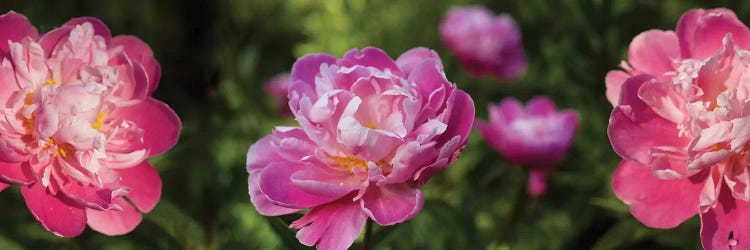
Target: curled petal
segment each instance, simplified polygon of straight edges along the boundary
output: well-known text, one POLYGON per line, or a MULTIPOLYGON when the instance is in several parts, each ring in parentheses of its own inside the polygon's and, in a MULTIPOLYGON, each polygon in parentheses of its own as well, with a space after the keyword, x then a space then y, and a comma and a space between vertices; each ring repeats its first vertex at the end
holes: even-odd
POLYGON ((85 209, 81 207, 73 205, 65 196, 60 193, 53 195, 48 192, 46 188, 41 185, 42 184, 38 182, 27 186, 21 186, 21 191, 29 210, 35 218, 46 230, 63 237, 74 237, 80 235, 84 230, 86 223, 86 218, 85 209))
POLYGON ((290 228, 300 229, 297 233, 297 237, 302 244, 309 246, 316 245, 318 249, 343 250, 349 248, 356 239, 365 224, 367 217, 361 210, 358 202, 351 201, 351 198, 343 198, 337 201, 311 209, 307 214, 291 224, 290 228))
POLYGON ((421 191, 412 187, 405 183, 395 184, 380 186, 371 185, 361 199, 362 210, 371 218, 376 222, 381 225, 387 226, 403 222, 413 217, 421 211, 424 199, 421 191))
POLYGON ((123 199, 123 198, 119 198, 112 202, 122 208, 121 210, 97 210, 89 208, 86 209, 87 224, 94 230, 109 236, 123 235, 130 232, 141 222, 142 218, 141 213, 123 199))

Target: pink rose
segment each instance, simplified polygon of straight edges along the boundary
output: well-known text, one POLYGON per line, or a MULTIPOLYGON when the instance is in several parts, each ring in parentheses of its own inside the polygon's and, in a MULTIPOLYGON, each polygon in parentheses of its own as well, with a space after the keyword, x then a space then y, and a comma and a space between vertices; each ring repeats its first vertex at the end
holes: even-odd
POLYGON ((381 225, 391 225, 405 221, 415 216, 422 208, 423 196, 417 186, 423 184, 434 174, 450 166, 467 142, 474 115, 474 106, 471 97, 446 79, 439 56, 433 51, 423 48, 415 48, 403 54, 395 61, 378 48, 366 48, 360 51, 352 49, 340 59, 324 54, 306 55, 294 64, 291 75, 292 83, 289 89, 289 105, 300 127, 277 127, 272 134, 261 139, 250 147, 247 160, 250 197, 258 212, 264 215, 273 216, 292 213, 305 209, 310 209, 306 215, 290 225, 299 230, 297 236, 301 243, 321 249, 347 249, 359 234, 368 217, 381 225))
POLYGON ((468 6, 470 7, 451 8, 443 19, 440 26, 440 35, 447 48, 451 50, 458 58, 464 68, 477 77, 492 75, 502 80, 510 80, 520 77, 526 69, 526 60, 521 41, 521 31, 512 17, 506 13, 496 16, 489 10, 482 6, 468 6))
POLYGON ((284 73, 276 76, 267 81, 264 88, 265 92, 272 98, 276 106, 276 110, 277 114, 284 116, 291 116, 292 114, 289 108, 288 103, 288 99, 287 95, 288 91, 288 88, 291 83, 291 77, 288 73, 284 73))
POLYGON ((489 123, 481 120, 476 120, 476 127, 489 144, 513 164, 529 168, 530 172, 528 190, 530 195, 539 196, 546 192, 546 176, 554 171, 558 162, 562 159, 571 147, 578 127, 579 119, 578 114, 574 111, 568 110, 557 113, 554 103, 548 98, 542 96, 531 99, 525 108, 514 98, 510 97, 501 101, 499 105, 489 105, 489 123))
POLYGON ((80 235, 87 224, 94 230, 109 235, 126 234, 141 222, 141 213, 150 211, 160 198, 162 184, 157 171, 146 161, 147 157, 162 153, 173 146, 177 141, 181 125, 178 117, 167 105, 151 97, 159 81, 160 67, 148 46, 137 38, 130 36, 111 37, 109 29, 100 21, 89 17, 76 18, 41 36, 24 16, 13 11, 0 16, 0 100, 4 110, 0 115, 0 176, 0 189, 10 184, 19 184, 27 206, 39 223, 47 230, 59 236, 70 237, 80 235))
POLYGON ((750 145, 750 115, 748 111, 750 96, 750 76, 747 72, 750 61, 750 31, 729 9, 693 9, 682 15, 675 31, 650 30, 637 35, 629 46, 628 63, 622 63, 624 71, 610 71, 607 77, 607 97, 615 107, 611 115, 608 133, 615 152, 623 158, 613 178, 613 189, 617 196, 630 207, 631 213, 645 225, 656 228, 673 228, 697 214, 701 216, 701 235, 704 249, 749 249, 750 244, 750 171, 748 150, 750 145))

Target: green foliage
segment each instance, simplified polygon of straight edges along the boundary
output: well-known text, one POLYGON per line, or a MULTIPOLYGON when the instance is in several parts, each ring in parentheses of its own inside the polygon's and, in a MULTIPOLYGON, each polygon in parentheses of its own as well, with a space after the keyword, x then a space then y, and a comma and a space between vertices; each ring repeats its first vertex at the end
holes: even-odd
POLYGON ((54 1, 22 1, 0 0, 0 11, 15 10, 28 16, 42 31, 47 31, 74 16, 92 15, 101 18, 115 34, 134 34, 150 44, 162 66, 163 76, 155 96, 171 105, 182 118, 184 128, 179 144, 165 155, 150 160, 159 169, 164 185, 162 200, 135 231, 125 236, 109 237, 88 230, 80 237, 66 240, 43 231, 26 209, 18 188, 11 188, 0 194, 0 249, 302 249, 287 224, 296 217, 266 218, 256 213, 247 194, 247 176, 244 165, 247 148, 277 125, 295 125, 294 121, 273 114, 273 101, 262 92, 263 81, 290 68, 296 57, 309 53, 324 52, 339 56, 351 48, 378 46, 394 57, 411 48, 421 45, 437 50, 444 61, 447 77, 473 96, 479 118, 487 118, 486 106, 510 95, 526 101, 536 95, 549 95, 559 107, 578 110, 582 120, 576 144, 551 180, 549 194, 534 200, 524 194, 525 170, 511 166, 485 144, 475 132, 458 162, 422 187, 426 197, 423 211, 414 219, 392 227, 375 227, 370 245, 376 249, 698 249, 699 222, 694 218, 673 230, 648 229, 632 217, 625 206, 612 193, 609 182, 619 159, 612 151, 605 132, 611 107, 604 97, 604 75, 625 58, 629 42, 637 33, 650 29, 673 29, 680 15, 689 8, 726 6, 732 8, 744 22, 750 23, 750 4, 744 1, 676 0, 652 1, 571 0, 479 1, 418 0, 410 1, 353 0, 300 0, 278 1, 253 0, 193 1, 168 0, 54 1), (483 4, 497 12, 511 13, 522 27, 529 66, 525 77, 508 85, 489 78, 475 79, 463 71, 453 55, 444 48, 438 36, 439 19, 452 5, 483 4))

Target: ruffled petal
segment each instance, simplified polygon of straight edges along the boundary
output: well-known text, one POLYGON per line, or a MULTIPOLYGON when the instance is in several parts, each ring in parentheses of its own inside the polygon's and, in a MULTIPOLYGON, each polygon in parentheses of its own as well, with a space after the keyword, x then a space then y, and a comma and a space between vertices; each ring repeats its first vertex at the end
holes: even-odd
POLYGON ((9 10, 9 12, 0 16, 0 33, 0 59, 10 54, 10 51, 8 45, 8 41, 19 42, 26 37, 30 37, 33 40, 37 40, 39 37, 38 31, 29 21, 24 15, 9 10))
POLYGON ((665 73, 674 70, 673 63, 674 59, 680 58, 679 43, 676 35, 673 31, 649 30, 637 35, 632 41, 629 48, 628 57, 630 63, 636 70, 659 77, 665 73))
POLYGON ((35 218, 46 230, 63 237, 74 237, 80 235, 83 231, 86 225, 86 216, 84 208, 77 206, 73 206, 63 195, 59 193, 55 196, 47 192, 47 189, 38 182, 27 186, 21 186, 21 191, 29 210, 35 218))
POLYGON ((119 198, 113 202, 121 207, 122 211, 114 210, 96 210, 88 208, 86 210, 87 224, 94 230, 103 234, 110 236, 124 235, 130 232, 141 222, 142 218, 141 213, 123 199, 123 198, 119 198))
POLYGON ((367 217, 362 211, 358 202, 351 201, 349 197, 311 209, 307 214, 291 224, 290 228, 300 229, 297 233, 297 237, 302 244, 309 246, 316 245, 318 249, 343 250, 350 247, 360 233, 366 221, 367 217))
MULTIPOLYGON (((430 59, 434 59, 442 65, 441 59, 437 53, 433 50, 427 48, 421 47, 417 47, 405 52, 397 58, 395 62, 401 70, 404 75, 408 77, 416 66, 420 64, 424 61, 430 59)), ((442 71, 442 67, 438 70, 442 71)))
POLYGON ((153 94, 158 85, 161 75, 161 69, 160 65, 153 56, 153 52, 147 44, 137 37, 129 35, 118 35, 113 38, 109 46, 111 48, 115 48, 118 46, 122 46, 125 52, 129 58, 136 61, 143 66, 148 77, 148 90, 147 95, 149 96, 153 94))
POLYGON ((376 68, 384 72, 388 71, 397 76, 402 76, 402 73, 399 68, 390 56, 389 56, 381 49, 373 47, 368 47, 361 50, 353 49, 349 51, 339 60, 338 64, 346 67, 363 66, 367 66, 376 68))
POLYGON ((701 214, 701 231, 702 245, 704 249, 709 250, 740 249, 750 249, 750 218, 747 213, 750 209, 750 202, 733 198, 728 189, 723 188, 715 208, 709 210, 705 213, 701 214))
POLYGON ((162 187, 162 182, 158 172, 149 162, 143 160, 143 162, 131 168, 119 169, 118 171, 121 177, 121 185, 128 187, 131 191, 126 196, 140 211, 146 213, 152 210, 160 200, 162 187))
POLYGON ((143 139, 144 143, 150 150, 149 156, 161 154, 172 147, 177 143, 181 129, 181 123, 179 118, 175 112, 166 104, 150 97, 136 105, 116 109, 109 115, 115 119, 129 120, 133 122, 144 131, 143 139))
POLYGON ((422 192, 406 183, 395 184, 380 186, 370 185, 361 200, 362 210, 372 219, 379 224, 385 226, 401 223, 415 216, 421 211, 424 200, 422 192))

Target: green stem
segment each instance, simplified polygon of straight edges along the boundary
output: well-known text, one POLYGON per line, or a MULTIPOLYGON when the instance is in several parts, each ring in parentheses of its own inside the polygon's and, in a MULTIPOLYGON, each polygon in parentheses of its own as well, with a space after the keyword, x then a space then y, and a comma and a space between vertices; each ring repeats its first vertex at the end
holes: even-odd
POLYGON ((369 246, 369 241, 371 237, 372 232, 373 222, 372 220, 368 218, 366 223, 365 230, 365 234, 363 240, 362 246, 362 250, 367 250, 369 246))
POLYGON ((528 174, 524 175, 522 174, 523 178, 516 193, 516 197, 515 197, 510 211, 506 218, 506 221, 503 232, 507 239, 508 244, 513 237, 513 228, 522 213, 522 210, 526 207, 527 203, 526 198, 527 198, 526 187, 528 183, 528 174))

